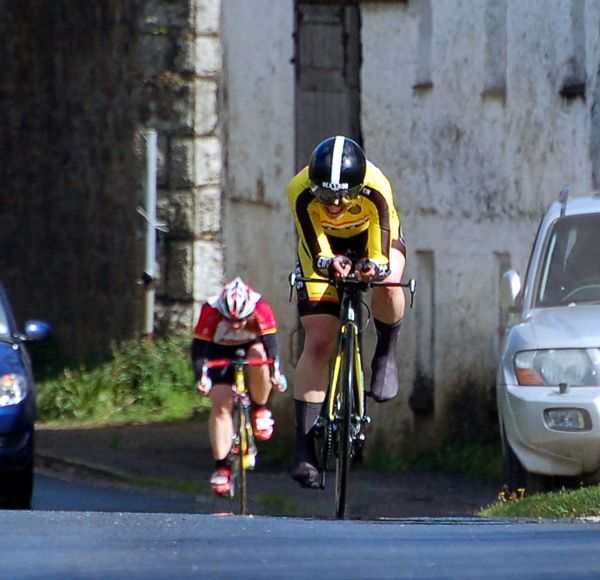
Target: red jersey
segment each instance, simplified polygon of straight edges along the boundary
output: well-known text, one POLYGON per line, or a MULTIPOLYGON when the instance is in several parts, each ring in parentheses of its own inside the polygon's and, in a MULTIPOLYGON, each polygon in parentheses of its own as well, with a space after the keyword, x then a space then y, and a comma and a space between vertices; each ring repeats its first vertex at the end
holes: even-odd
POLYGON ((261 298, 257 303, 244 328, 237 332, 232 330, 227 326, 225 318, 217 308, 207 303, 203 305, 194 332, 194 338, 211 342, 222 345, 235 346, 247 343, 259 337, 277 333, 277 328, 275 318, 270 306, 261 298))

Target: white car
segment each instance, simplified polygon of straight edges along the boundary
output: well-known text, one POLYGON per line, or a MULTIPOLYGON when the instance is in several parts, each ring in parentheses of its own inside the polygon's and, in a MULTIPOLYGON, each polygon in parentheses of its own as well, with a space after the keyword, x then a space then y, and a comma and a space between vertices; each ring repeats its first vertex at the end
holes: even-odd
POLYGON ((505 485, 511 493, 523 488, 527 494, 549 491, 561 485, 600 482, 600 198, 569 199, 569 188, 564 189, 558 201, 549 208, 542 220, 535 240, 523 286, 517 273, 511 269, 504 274, 500 287, 500 305, 510 313, 510 320, 503 338, 497 377, 497 400, 503 451, 505 485))

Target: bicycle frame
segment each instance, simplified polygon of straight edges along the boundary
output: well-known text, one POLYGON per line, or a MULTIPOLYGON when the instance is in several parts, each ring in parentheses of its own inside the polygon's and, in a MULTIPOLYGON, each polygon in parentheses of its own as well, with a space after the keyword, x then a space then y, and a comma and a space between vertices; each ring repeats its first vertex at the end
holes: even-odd
POLYGON ((229 461, 231 472, 231 482, 230 497, 234 496, 238 486, 240 501, 240 515, 247 515, 248 497, 246 471, 255 467, 257 454, 257 449, 250 414, 251 401, 249 392, 246 385, 245 368, 250 366, 273 365, 275 377, 280 376, 279 359, 245 359, 245 352, 241 350, 236 353, 237 357, 233 359, 215 359, 206 361, 202 368, 201 381, 208 381, 208 369, 213 368, 233 366, 234 372, 234 382, 232 386, 233 398, 233 431, 232 446, 229 455, 229 461))
MULTIPOLYGON (((362 368, 362 359, 360 355, 361 342, 360 337, 361 331, 359 327, 360 315, 360 290, 356 290, 343 294, 340 315, 340 324, 335 352, 331 369, 331 376, 322 412, 320 417, 321 423, 328 421, 333 422, 336 418, 336 400, 340 383, 340 374, 343 369, 344 354, 350 341, 353 345, 349 360, 354 362, 354 381, 353 398, 355 415, 354 419, 359 421, 363 424, 371 422, 366 413, 364 382, 364 374, 362 368), (353 339, 348 340, 351 334, 353 339)), ((324 471, 322 476, 324 480, 324 471)))
POLYGON ((411 294, 411 308, 413 303, 416 281, 412 279, 408 282, 360 282, 352 275, 342 280, 318 279, 298 276, 292 272, 289 280, 293 289, 297 282, 312 283, 322 283, 334 285, 341 294, 340 322, 337 337, 335 354, 332 360, 329 383, 322 409, 315 427, 315 438, 323 442, 320 457, 320 488, 324 490, 326 471, 330 468, 331 460, 335 455, 336 469, 336 497, 335 514, 338 519, 344 519, 346 515, 347 482, 351 459, 366 440, 364 428, 371 421, 366 412, 366 405, 361 350, 361 293, 375 286, 396 286, 408 288, 411 294))

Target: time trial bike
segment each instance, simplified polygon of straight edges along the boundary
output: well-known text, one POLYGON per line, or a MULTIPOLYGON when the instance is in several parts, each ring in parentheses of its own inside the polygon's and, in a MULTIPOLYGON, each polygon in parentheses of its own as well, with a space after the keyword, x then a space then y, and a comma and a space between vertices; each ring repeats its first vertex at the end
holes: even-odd
POLYGON ((412 308, 416 287, 416 280, 412 279, 407 282, 393 282, 375 281, 368 283, 360 281, 353 275, 341 280, 334 280, 303 277, 293 273, 289 277, 291 289, 300 290, 305 283, 321 283, 334 285, 340 294, 341 302, 340 321, 335 352, 331 365, 329 383, 324 402, 314 429, 319 462, 320 488, 324 489, 326 472, 335 464, 336 481, 335 494, 335 518, 345 520, 347 513, 347 497, 348 479, 352 458, 360 453, 366 439, 365 426, 372 421, 366 412, 366 395, 361 351, 362 343, 362 333, 368 324, 370 313, 363 325, 362 316, 362 307, 369 311, 361 296, 371 288, 377 286, 396 286, 408 288, 410 293, 410 304, 412 308))
POLYGON ((240 502, 240 515, 247 515, 248 505, 247 471, 255 468, 257 457, 257 449, 251 417, 251 398, 246 382, 245 369, 250 366, 269 365, 273 367, 273 376, 281 381, 277 391, 284 392, 287 388, 287 379, 280 371, 279 359, 245 358, 245 351, 241 349, 236 351, 234 359, 218 359, 205 361, 202 367, 200 382, 211 384, 208 375, 208 370, 212 368, 233 366, 234 372, 234 381, 232 385, 233 399, 233 431, 232 444, 228 459, 231 475, 230 497, 234 497, 238 493, 240 502))

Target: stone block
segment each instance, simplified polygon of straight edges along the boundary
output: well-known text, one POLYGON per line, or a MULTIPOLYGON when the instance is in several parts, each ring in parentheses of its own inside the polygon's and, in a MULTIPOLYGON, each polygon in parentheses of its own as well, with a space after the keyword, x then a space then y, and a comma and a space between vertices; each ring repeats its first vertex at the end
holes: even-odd
POLYGON ((216 81, 212 80, 199 79, 195 81, 193 86, 195 102, 194 113, 194 132, 198 135, 206 135, 215 134, 218 129, 218 100, 217 93, 218 85, 216 81))
POLYGON ((164 35, 158 35, 146 34, 141 36, 137 39, 136 52, 136 59, 135 63, 141 74, 145 77, 156 77, 166 70, 170 69, 170 47, 172 43, 172 39, 168 36, 164 35))
POLYGON ((192 17, 191 21, 196 34, 217 34, 220 30, 221 0, 193 0, 193 4, 192 17))
POLYGON ((195 212, 194 205, 194 197, 192 189, 186 189, 182 190, 172 190, 160 198, 158 212, 159 220, 165 222, 169 229, 168 234, 170 239, 176 239, 180 240, 193 238, 195 231, 194 216, 195 212))
POLYGON ((223 282, 224 272, 223 267, 223 249, 220 243, 215 241, 211 241, 197 240, 193 246, 193 295, 194 301, 204 301, 210 296, 218 292, 223 282))
POLYGON ((196 236, 215 236, 222 230, 222 206, 221 201, 222 193, 220 188, 215 186, 209 186, 207 187, 197 188, 194 193, 194 213, 195 217, 194 222, 196 236))
POLYGON ((156 34, 161 34, 170 29, 181 29, 190 28, 194 25, 191 20, 192 16, 190 9, 190 0, 146 0, 137 3, 141 8, 140 12, 139 27, 142 32, 148 32, 156 34))
POLYGON ((173 138, 171 141, 171 152, 169 172, 169 181, 170 187, 174 189, 193 186, 194 182, 194 159, 195 139, 191 138, 173 138))
POLYGON ((168 297, 175 300, 182 300, 189 299, 193 293, 193 278, 192 274, 193 266, 193 245, 189 242, 181 242, 177 241, 168 243, 168 265, 165 289, 168 297))
POLYGON ((193 42, 194 44, 193 49, 194 53, 193 57, 195 64, 195 69, 197 74, 202 77, 214 77, 220 75, 222 70, 222 51, 220 39, 215 37, 198 37, 193 42))
POLYGON ((221 142, 219 138, 215 137, 204 137, 195 139, 194 172, 194 182, 196 186, 201 186, 209 184, 218 184, 221 182, 222 160, 221 142))

